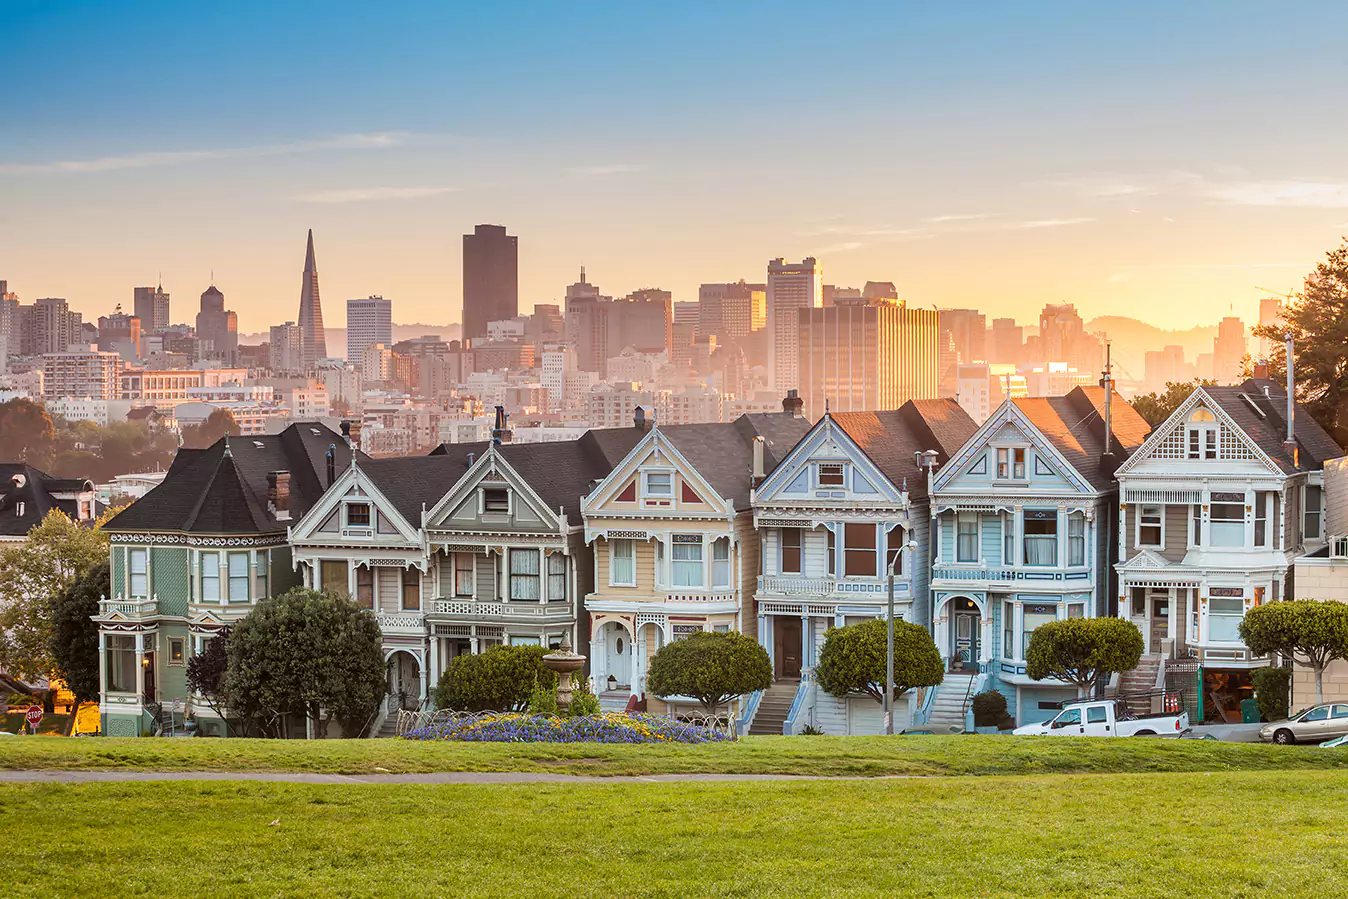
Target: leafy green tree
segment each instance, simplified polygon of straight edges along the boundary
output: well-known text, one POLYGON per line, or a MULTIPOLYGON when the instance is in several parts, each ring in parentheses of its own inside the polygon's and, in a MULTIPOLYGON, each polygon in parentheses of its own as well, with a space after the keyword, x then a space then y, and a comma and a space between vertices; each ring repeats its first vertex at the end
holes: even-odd
POLYGON ((1306 277, 1301 292, 1293 296, 1283 309, 1283 325, 1256 326, 1253 335, 1267 339, 1274 345, 1269 359, 1270 377, 1282 382, 1286 375, 1285 335, 1290 333, 1294 340, 1296 390, 1298 401, 1341 445, 1348 443, 1348 357, 1343 350, 1348 343, 1348 238, 1340 246, 1328 252, 1326 258, 1306 277))
MULTIPOLYGON (((842 697, 852 693, 863 693, 883 704, 887 654, 887 626, 885 618, 827 630, 816 670, 816 680, 829 695, 842 697)), ((943 680, 943 666, 939 652, 929 633, 918 624, 894 620, 894 681, 892 697, 896 700, 911 689, 939 685, 943 680)))
POLYGON ((1185 402, 1198 386, 1214 386, 1216 381, 1196 379, 1188 382, 1168 382, 1164 390, 1159 393, 1149 393, 1136 396, 1130 404, 1138 414, 1154 428, 1160 425, 1181 405, 1185 402))
POLYGON ((333 718, 347 723, 368 721, 386 692, 386 674, 381 633, 374 615, 346 597, 297 587, 281 595, 263 600, 234 626, 226 647, 228 662, 225 680, 226 705, 240 717, 257 721, 277 735, 284 735, 286 716, 299 713, 309 718, 314 736, 324 737, 333 718))
MULTIPOLYGON (((523 711, 529 708, 536 691, 555 691, 557 682, 556 674, 543 665, 542 657, 550 651, 542 646, 513 646, 499 645, 478 654, 463 655, 453 659, 440 678, 435 697, 437 707, 462 711, 523 711)), ((544 702, 539 713, 549 713, 544 702)))
POLYGON ((1255 697, 1263 719, 1268 722, 1279 721, 1287 718, 1289 713, 1289 695, 1291 680, 1289 669, 1280 666, 1276 667, 1269 666, 1255 669, 1250 673, 1255 690, 1255 697))
POLYGON ((1310 668, 1314 673, 1317 704, 1323 701, 1323 672, 1332 661, 1348 658, 1348 603, 1311 599, 1300 599, 1268 603, 1247 612, 1239 627, 1240 636, 1248 648, 1257 655, 1278 654, 1294 660, 1296 664, 1310 668))
MULTIPOLYGON (((50 646, 54 673, 62 679, 75 698, 75 709, 84 702, 98 699, 100 685, 99 627, 91 618, 100 612, 99 600, 112 594, 109 562, 106 558, 80 575, 68 588, 58 594, 52 605, 52 634, 50 646)), ((72 729, 76 715, 71 715, 67 726, 72 729)))
POLYGON ((76 523, 59 510, 51 510, 40 524, 29 531, 25 542, 0 549, 0 666, 23 677, 46 677, 54 670, 55 662, 52 652, 54 606, 60 596, 95 565, 108 562, 109 554, 107 535, 98 527, 102 520, 92 528, 76 523))
POLYGON ((23 462, 45 470, 51 462, 55 439, 55 430, 52 420, 43 406, 25 398, 17 398, 0 404, 0 462, 23 462))
POLYGON ((226 703, 226 680, 228 668, 228 643, 232 628, 224 627, 204 643, 202 652, 189 657, 187 668, 187 682, 189 689, 202 697, 205 702, 229 728, 229 720, 226 703))
POLYGON ((182 429, 183 445, 188 448, 197 449, 206 449, 226 435, 233 437, 241 435, 241 429, 229 409, 215 409, 200 425, 187 425, 182 429))
POLYGON ((1081 696, 1086 696, 1092 685, 1102 681, 1112 674, 1136 668, 1145 647, 1141 631, 1133 623, 1114 617, 1094 618, 1073 618, 1047 623, 1035 629, 1026 652, 1027 675, 1034 680, 1052 678, 1075 684, 1081 696))
POLYGON ((651 659, 647 679, 647 690, 658 696, 689 696, 695 698, 708 714, 714 714, 720 706, 734 697, 771 687, 773 677, 771 660, 764 648, 751 638, 739 633, 698 632, 666 644, 651 659))

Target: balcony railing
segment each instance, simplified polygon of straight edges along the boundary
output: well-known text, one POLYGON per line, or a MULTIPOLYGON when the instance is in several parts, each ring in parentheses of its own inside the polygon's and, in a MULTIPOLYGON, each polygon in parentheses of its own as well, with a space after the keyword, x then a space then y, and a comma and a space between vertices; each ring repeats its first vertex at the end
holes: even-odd
POLYGON ((1091 568, 1084 566, 1058 567, 1052 566, 960 566, 945 564, 933 566, 932 573, 932 580, 991 581, 1037 580, 1090 580, 1091 568))
POLYGON ((798 576, 764 576, 758 577, 758 592, 788 595, 826 596, 836 592, 838 582, 836 578, 828 577, 823 578, 798 576))
POLYGON ((737 602, 737 593, 732 590, 687 590, 677 592, 671 591, 666 593, 666 600, 672 602, 707 603, 714 603, 737 602))
POLYGON ((434 614, 478 618, 543 618, 552 617, 565 618, 571 616, 571 603, 562 600, 552 601, 545 604, 534 601, 496 602, 481 602, 471 599, 462 598, 458 599, 436 599, 431 602, 431 610, 434 614))
POLYGON ((425 619, 423 614, 419 612, 402 612, 400 613, 377 613, 376 617, 381 630, 388 632, 402 631, 421 632, 425 627, 425 619))
POLYGON ((157 600, 152 598, 142 598, 138 599, 100 599, 100 617, 109 617, 117 613, 126 618, 140 618, 154 616, 157 611, 157 600))

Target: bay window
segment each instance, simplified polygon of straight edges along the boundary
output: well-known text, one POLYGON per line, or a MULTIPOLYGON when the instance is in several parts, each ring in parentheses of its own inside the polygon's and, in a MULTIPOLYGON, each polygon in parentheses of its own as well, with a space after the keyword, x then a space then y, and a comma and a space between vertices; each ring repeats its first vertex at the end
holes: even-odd
POLYGON ((1164 521, 1164 507, 1159 505, 1141 505, 1139 509, 1139 520, 1137 542, 1138 547, 1149 547, 1158 548, 1164 545, 1163 535, 1164 521))
POLYGON ((105 638, 106 680, 106 692, 131 693, 136 692, 136 659, 135 636, 128 634, 107 634, 105 638))
POLYGON ((610 584, 617 586, 635 586, 636 582, 635 573, 635 559, 634 542, 630 539, 614 539, 611 544, 610 575, 610 584))
POLYGON ((260 599, 269 597, 269 575, 270 551, 258 551, 257 556, 256 579, 256 596, 260 599))
POLYGON ((974 563, 978 561, 978 513, 972 512, 957 512, 956 561, 963 563, 974 563))
POLYGON ((532 601, 537 602, 540 598, 540 568, 539 549, 509 549, 510 599, 514 601, 532 601))
POLYGON ((1024 604, 1023 612, 1021 654, 1020 658, 1025 659, 1033 632, 1041 625, 1057 620, 1057 610, 1054 604, 1024 604))
POLYGON ((1010 659, 1015 658, 1014 643, 1014 604, 1009 601, 1004 601, 1002 610, 1003 618, 1003 641, 1001 654, 1003 658, 1010 659))
POLYGON ((566 599, 566 556, 558 551, 548 556, 548 599, 552 601, 566 599))
POLYGON ((247 602, 249 598, 249 553, 227 553, 228 582, 228 602, 247 602))
POLYGON ((1191 508, 1191 545, 1196 547, 1203 545, 1202 536, 1202 505, 1194 504, 1191 508))
POLYGON ((219 554, 214 552, 202 552, 200 556, 200 567, 201 601, 206 602, 217 602, 221 599, 220 580, 220 567, 219 554))
POLYGON ((712 560, 711 564, 712 588, 729 588, 731 583, 730 542, 729 537, 722 536, 712 542, 712 560))
POLYGON ((341 595, 349 595, 348 576, 348 567, 346 562, 335 560, 324 560, 319 563, 320 567, 320 590, 341 595))
POLYGON ((1057 564, 1058 524, 1057 510, 1032 510, 1028 509, 1023 512, 1024 554, 1024 564, 1036 566, 1053 566, 1057 564))
POLYGON ((471 597, 474 592, 474 566, 475 558, 473 554, 467 553, 455 553, 454 558, 454 596, 471 597))
POLYGON ((834 576, 836 572, 836 535, 832 528, 825 528, 826 538, 827 572, 828 576, 834 576))
POLYGON ((148 598, 148 549, 131 549, 128 554, 129 558, 129 594, 131 598, 148 598))
POLYGON ((1223 598, 1211 597, 1208 602, 1209 610, 1209 623, 1208 636, 1210 641, 1227 642, 1240 642, 1239 626, 1244 616, 1244 598, 1223 598))
POLYGON ((886 543, 885 574, 892 572, 896 575, 901 575, 903 571, 903 558, 902 553, 905 547, 905 534, 902 526, 895 525, 888 528, 886 532, 886 543))
POLYGON ((1086 564, 1086 526, 1084 513, 1074 512, 1068 515, 1068 564, 1074 566, 1081 566, 1086 564))
POLYGON ((780 530, 781 540, 781 558, 780 571, 784 574, 800 574, 802 570, 802 528, 784 528, 780 530))
POLYGON ((1210 521, 1209 528, 1210 542, 1213 547, 1237 548, 1245 546, 1245 519, 1246 511, 1244 493, 1223 493, 1213 492, 1210 507, 1210 521))
POLYGON ((875 525, 863 523, 859 524, 849 523, 844 525, 844 574, 850 576, 858 576, 875 577, 877 572, 877 529, 875 525))
POLYGON ((703 552, 702 539, 700 535, 674 535, 671 551, 672 582, 674 587, 704 587, 703 552))
POLYGON ((1002 519, 1003 533, 1003 564, 1012 565, 1016 556, 1015 547, 1015 516, 1007 513, 1002 519))
POLYGON ((1267 545, 1269 532, 1267 525, 1267 519, 1268 493, 1260 491, 1255 494, 1254 543, 1256 547, 1263 547, 1267 545))
POLYGON ((365 609, 374 609, 374 572, 370 567, 361 566, 356 568, 356 599, 359 607, 365 609))
POLYGON ((412 567, 408 567, 403 570, 401 578, 401 608, 405 611, 419 611, 421 606, 420 587, 420 579, 418 570, 412 567))
POLYGON ((1305 490, 1303 517, 1303 535, 1305 539, 1318 540, 1321 535, 1321 523, 1322 489, 1320 485, 1306 485, 1305 490))

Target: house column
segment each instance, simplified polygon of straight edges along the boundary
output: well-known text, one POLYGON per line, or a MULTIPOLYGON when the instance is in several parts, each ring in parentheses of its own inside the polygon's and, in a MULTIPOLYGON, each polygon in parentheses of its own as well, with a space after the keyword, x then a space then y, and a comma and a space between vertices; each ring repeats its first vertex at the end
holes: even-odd
POLYGON ((1170 587, 1169 592, 1169 610, 1168 633, 1171 640, 1171 657, 1175 656, 1177 648, 1180 642, 1180 630, 1183 620, 1178 608, 1180 599, 1178 588, 1170 587))
POLYGON ((436 685, 437 687, 440 674, 440 638, 436 636, 432 635, 429 641, 429 664, 430 672, 435 676, 433 681, 427 676, 426 681, 432 690, 436 685))
POLYGON ((144 631, 137 631, 135 635, 136 659, 136 677, 137 695, 138 701, 144 697, 145 676, 144 635, 144 631))
POLYGON ((767 616, 760 611, 757 617, 757 632, 759 644, 771 653, 768 637, 766 630, 767 626, 767 616))
POLYGON ((418 656, 419 666, 419 699, 423 704, 427 698, 428 677, 426 653, 424 651, 418 656))
POLYGON ((802 652, 801 656, 802 666, 802 673, 806 667, 810 666, 810 636, 811 620, 808 615, 802 615, 801 620, 802 642, 802 652))

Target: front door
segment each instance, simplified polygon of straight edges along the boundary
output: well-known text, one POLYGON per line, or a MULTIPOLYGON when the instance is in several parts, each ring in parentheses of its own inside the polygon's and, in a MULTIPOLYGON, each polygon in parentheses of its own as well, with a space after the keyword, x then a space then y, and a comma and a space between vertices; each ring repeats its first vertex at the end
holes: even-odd
POLYGON ((782 616, 773 618, 775 673, 776 678, 800 678, 802 666, 802 628, 800 619, 782 616))
POLYGON ((975 668, 979 657, 979 642, 980 614, 975 604, 967 598, 960 598, 955 601, 955 606, 952 616, 952 649, 950 663, 952 670, 975 668))
POLYGON ((1170 606, 1168 598, 1154 598, 1151 602, 1150 643, 1150 653, 1157 653, 1161 651, 1162 641, 1169 637, 1169 612, 1170 606))
POLYGON ((147 701, 152 702, 156 701, 155 670, 155 652, 146 652, 144 655, 144 697, 147 701))
POLYGON ((607 628, 606 644, 607 652, 608 688, 630 687, 631 681, 632 648, 629 636, 623 628, 610 624, 607 628))

